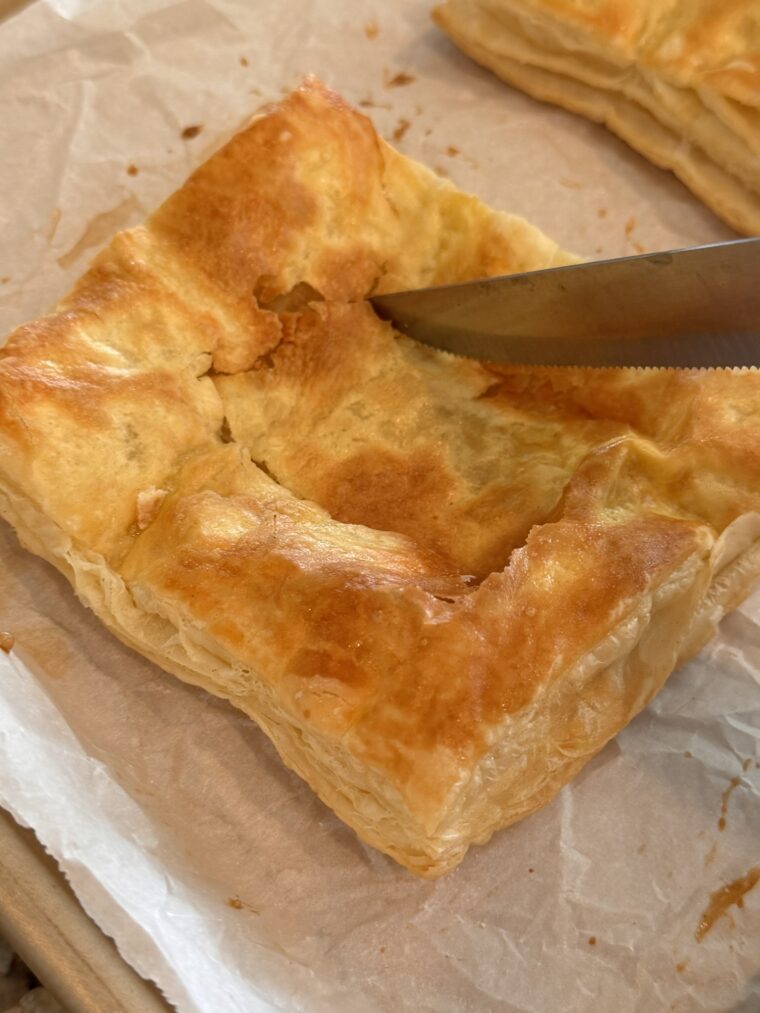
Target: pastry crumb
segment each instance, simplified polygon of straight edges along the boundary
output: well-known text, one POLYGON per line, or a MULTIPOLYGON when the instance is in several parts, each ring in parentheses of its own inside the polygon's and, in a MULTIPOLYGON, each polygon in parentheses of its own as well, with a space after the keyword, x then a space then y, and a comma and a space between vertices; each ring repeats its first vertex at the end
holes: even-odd
POLYGON ((155 487, 151 487, 140 491, 137 496, 137 526, 140 531, 145 530, 153 520, 158 512, 160 506, 167 494, 167 490, 155 487))
POLYGON ((411 126, 411 122, 404 118, 400 118, 392 134, 394 141, 401 141, 411 126))
POLYGON ((588 944, 591 946, 595 946, 597 942, 597 940, 595 936, 590 936, 588 939, 588 944))
POLYGON ((683 753, 685 758, 693 758, 693 754, 689 751, 688 750, 683 753))
POLYGON ((241 67, 248 67, 249 65, 249 61, 247 57, 243 55, 242 54, 239 58, 239 63, 241 67))
POLYGON ((745 875, 715 890, 710 896, 710 900, 701 917, 694 934, 696 941, 700 944, 706 935, 710 932, 716 922, 724 916, 732 920, 728 909, 732 907, 744 908, 744 896, 752 890, 760 879, 760 866, 755 866, 745 875))
POLYGON ((393 76, 386 79, 385 86, 389 88, 394 87, 405 86, 412 83, 417 79, 413 76, 405 72, 398 72, 393 76))
POLYGON ((625 234, 626 238, 630 240, 633 232, 636 227, 636 221, 635 216, 630 216, 626 223, 625 228, 625 234))
POLYGON ((137 166, 131 163, 126 170, 127 174, 134 177, 138 174, 139 170, 137 166))
POLYGON ((226 905, 236 910, 247 910, 258 915, 260 912, 250 904, 235 896, 236 897, 229 897, 226 902, 226 905))
POLYGON ((718 828, 721 832, 725 830, 729 803, 731 797, 736 788, 741 785, 741 777, 735 777, 730 780, 728 787, 722 792, 721 809, 721 814, 718 823, 718 828))
POLYGON ((599 219, 603 219, 607 217, 608 212, 606 208, 601 207, 597 209, 597 216, 599 219))
POLYGON ((446 154, 451 157, 455 157, 461 153, 459 148, 453 145, 449 145, 446 150, 446 154))
POLYGON ((5 654, 10 653, 14 646, 15 640, 13 634, 6 632, 0 632, 0 648, 5 654))
POLYGON ((364 26, 364 34, 368 39, 373 40, 378 37, 380 29, 376 21, 370 20, 364 26))
POLYGON ((687 959, 676 964, 675 967, 676 971, 680 974, 686 969, 690 961, 687 959))
POLYGON ((199 135, 203 129, 203 125, 191 125, 186 127, 182 130, 180 135, 183 140, 188 140, 193 139, 199 135))

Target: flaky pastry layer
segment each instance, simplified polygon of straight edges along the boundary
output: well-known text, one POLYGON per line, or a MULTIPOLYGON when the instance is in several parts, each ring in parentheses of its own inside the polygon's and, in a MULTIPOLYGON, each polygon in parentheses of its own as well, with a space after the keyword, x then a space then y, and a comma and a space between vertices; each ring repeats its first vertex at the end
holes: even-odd
POLYGON ((508 369, 454 358, 416 345, 377 319, 365 300, 368 293, 566 263, 573 258, 521 219, 491 211, 383 144, 366 119, 314 81, 259 116, 201 168, 141 227, 118 235, 53 314, 17 329, 0 354, 0 508, 26 546, 62 570, 81 597, 122 640, 173 674, 229 700, 259 723, 287 763, 364 839, 422 875, 439 875, 460 861, 468 846, 541 806, 649 701, 678 662, 698 649, 760 574, 760 378, 757 373, 508 369))
POLYGON ((710 208, 736 230, 751 236, 760 233, 760 66, 750 38, 760 30, 760 13, 751 0, 725 4, 722 0, 700 0, 694 3, 653 3, 649 0, 596 0, 586 4, 571 0, 448 0, 433 12, 438 23, 466 53, 507 81, 536 98, 561 106, 605 125, 658 166, 671 170, 710 208))

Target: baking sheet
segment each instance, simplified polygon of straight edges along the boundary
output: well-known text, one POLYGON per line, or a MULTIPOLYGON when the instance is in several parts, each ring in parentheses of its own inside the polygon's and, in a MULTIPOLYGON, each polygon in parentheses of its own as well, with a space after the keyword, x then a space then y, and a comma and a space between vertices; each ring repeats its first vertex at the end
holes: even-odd
MULTIPOLYGON (((0 1005, 6 1010, 8 1001, 4 988, 4 957, 14 951, 44 985, 45 991, 67 1010, 79 1013, 167 1013, 169 1007, 153 985, 138 975, 119 955, 113 943, 86 914, 63 878, 57 865, 43 849, 32 831, 20 827, 4 809, 0 808, 0 1005)), ((32 1004, 44 991, 14 1009, 32 1013, 32 1004)), ((61 1013, 59 1004, 52 1011, 37 1002, 36 1013, 61 1013)))
MULTIPOLYGON (((0 656, 0 802, 35 831, 63 868, 84 905, 138 971, 154 979, 180 1010, 463 1010, 548 1011, 756 1010, 760 1005, 760 885, 725 913, 699 943, 694 937, 714 892, 760 865, 760 592, 724 622, 720 635, 697 660, 673 676, 654 704, 610 745, 552 805, 473 852, 453 874, 435 883, 419 881, 361 843, 281 764, 264 736, 230 706, 175 681, 122 647, 79 605, 63 578, 21 550, 5 526, 0 527, 0 626, 16 635, 14 653, 0 656)), ((614 255, 725 238, 730 234, 672 178, 647 164, 602 130, 514 93, 466 60, 429 24, 427 2, 347 0, 125 2, 41 0, 0 28, 0 227, 0 332, 52 305, 114 230, 136 222, 259 106, 313 71, 370 114, 385 137, 491 203, 526 215, 566 246, 586 255, 614 255)))

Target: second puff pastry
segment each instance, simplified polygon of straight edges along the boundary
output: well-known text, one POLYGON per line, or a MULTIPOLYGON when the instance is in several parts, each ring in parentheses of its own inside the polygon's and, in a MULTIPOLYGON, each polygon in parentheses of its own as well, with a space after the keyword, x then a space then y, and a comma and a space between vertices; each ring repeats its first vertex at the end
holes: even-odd
POLYGON ((672 170, 700 199, 735 230, 748 235, 760 234, 760 54, 756 41, 760 33, 760 6, 753 0, 667 0, 448 0, 433 11, 436 21, 466 53, 510 83, 541 100, 551 102, 600 122, 660 167, 672 170))

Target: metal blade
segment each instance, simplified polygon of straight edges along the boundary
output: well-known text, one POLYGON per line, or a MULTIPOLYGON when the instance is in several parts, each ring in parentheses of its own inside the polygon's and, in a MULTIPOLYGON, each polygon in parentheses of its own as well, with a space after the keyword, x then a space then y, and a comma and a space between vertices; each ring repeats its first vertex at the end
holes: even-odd
POLYGON ((378 314, 410 337, 439 349, 488 361, 551 366, 760 367, 760 237, 673 251, 568 266, 422 290, 373 297, 371 301, 378 314))

